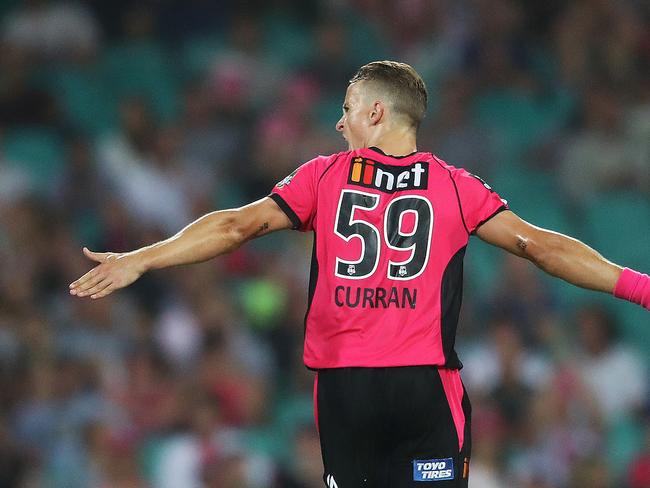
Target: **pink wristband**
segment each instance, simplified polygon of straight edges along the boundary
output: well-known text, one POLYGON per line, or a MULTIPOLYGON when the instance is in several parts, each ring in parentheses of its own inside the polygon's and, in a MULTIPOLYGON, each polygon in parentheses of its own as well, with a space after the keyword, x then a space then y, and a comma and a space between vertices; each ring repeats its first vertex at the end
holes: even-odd
POLYGON ((615 297, 624 299, 641 305, 650 311, 650 276, 635 271, 628 268, 624 268, 615 286, 613 293, 615 297))

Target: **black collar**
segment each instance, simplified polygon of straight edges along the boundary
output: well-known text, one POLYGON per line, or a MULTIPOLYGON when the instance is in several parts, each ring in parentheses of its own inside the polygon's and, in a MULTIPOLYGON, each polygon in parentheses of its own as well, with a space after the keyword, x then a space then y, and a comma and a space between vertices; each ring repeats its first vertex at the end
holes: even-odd
POLYGON ((389 155, 383 152, 380 148, 373 146, 372 147, 368 147, 369 150, 372 150, 381 154, 388 157, 400 159, 409 157, 417 153, 417 151, 415 151, 407 155, 399 156, 389 155))

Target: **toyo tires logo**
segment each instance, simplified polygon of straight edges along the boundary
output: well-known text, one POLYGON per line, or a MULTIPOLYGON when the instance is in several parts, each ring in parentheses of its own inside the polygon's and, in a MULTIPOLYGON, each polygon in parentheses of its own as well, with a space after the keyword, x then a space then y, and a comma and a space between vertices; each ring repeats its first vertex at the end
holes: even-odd
POLYGON ((454 475, 453 458, 446 458, 444 459, 416 460, 413 461, 413 481, 428 481, 433 482, 437 481, 452 480, 454 479, 454 475))

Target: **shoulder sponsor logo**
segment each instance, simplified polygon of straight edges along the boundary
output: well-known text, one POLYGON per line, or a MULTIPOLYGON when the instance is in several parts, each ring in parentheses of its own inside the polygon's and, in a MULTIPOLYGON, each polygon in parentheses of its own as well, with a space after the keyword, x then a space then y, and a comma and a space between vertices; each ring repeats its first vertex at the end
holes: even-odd
POLYGON ((328 488, 339 488, 337 483, 332 475, 328 475, 326 478, 326 483, 328 488))
POLYGON ((348 180, 348 184, 377 189, 389 193, 393 193, 397 191, 417 189, 427 189, 429 162, 416 162, 410 165, 404 166, 398 166, 388 165, 368 159, 359 157, 354 157, 350 165, 350 170, 348 180))
POLYGON ((472 173, 469 173, 469 175, 480 181, 486 189, 492 192, 494 192, 494 191, 490 185, 484 180, 480 177, 479 176, 472 173))
MULTIPOLYGON (((480 177, 474 174, 470 173, 469 174, 470 176, 476 179, 483 184, 484 187, 491 192, 494 193, 494 191, 492 187, 485 181, 480 177)), ((505 206, 509 202, 505 199, 501 198, 501 200, 505 206)))
POLYGON ((445 459, 415 460, 413 462, 413 477, 414 481, 419 481, 430 482, 450 480, 454 480, 454 475, 453 458, 447 458, 445 459))
POLYGON ((296 169, 282 180, 276 184, 276 188, 281 188, 288 185, 296 174, 298 170, 299 169, 296 169))

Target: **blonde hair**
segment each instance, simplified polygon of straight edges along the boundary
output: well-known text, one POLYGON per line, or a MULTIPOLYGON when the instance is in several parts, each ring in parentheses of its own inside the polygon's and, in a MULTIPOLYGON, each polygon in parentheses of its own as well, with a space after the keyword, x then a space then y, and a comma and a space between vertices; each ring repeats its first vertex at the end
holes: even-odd
POLYGON ((371 62, 361 67, 350 80, 350 84, 360 81, 368 81, 390 96, 393 107, 396 113, 406 116, 414 127, 418 128, 425 115, 428 97, 425 83, 415 69, 406 63, 385 60, 371 62))

